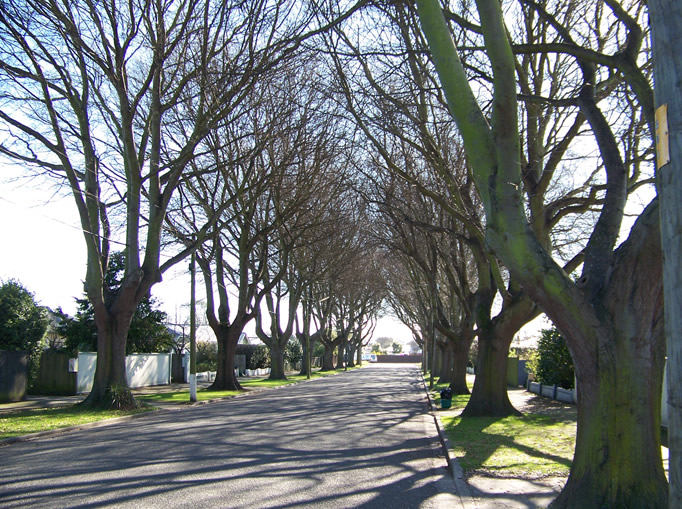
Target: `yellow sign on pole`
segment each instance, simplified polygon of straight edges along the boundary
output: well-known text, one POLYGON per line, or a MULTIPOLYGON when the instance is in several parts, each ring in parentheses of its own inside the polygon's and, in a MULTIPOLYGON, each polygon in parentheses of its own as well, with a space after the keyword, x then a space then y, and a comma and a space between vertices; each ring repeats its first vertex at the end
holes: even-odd
POLYGON ((657 163, 658 168, 662 167, 670 162, 669 139, 669 135, 667 115, 667 104, 663 104, 657 108, 655 113, 656 127, 656 141, 657 163))

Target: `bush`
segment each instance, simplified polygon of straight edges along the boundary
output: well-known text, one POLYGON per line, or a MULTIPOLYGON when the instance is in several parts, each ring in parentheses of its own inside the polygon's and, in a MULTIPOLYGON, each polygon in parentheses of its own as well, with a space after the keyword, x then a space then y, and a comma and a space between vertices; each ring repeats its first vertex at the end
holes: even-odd
POLYGON ((264 345, 257 345, 247 363, 247 369, 257 369, 266 368, 270 366, 270 361, 269 352, 268 348, 264 345))
POLYGON ((209 341, 198 341, 196 345, 197 358, 196 367, 197 372, 212 371, 217 371, 217 343, 209 341))
POLYGON ((46 310, 36 304, 32 293, 23 287, 18 281, 10 280, 0 285, 0 349, 11 351, 26 351, 29 355, 29 387, 36 379, 42 349, 41 344, 49 323, 46 310))
POLYGON ((548 385, 557 385, 563 388, 570 389, 574 388, 574 368, 572 359, 564 339, 555 327, 542 330, 538 345, 537 352, 533 355, 527 365, 527 369, 535 375, 536 381, 548 385))
POLYGON ((131 410, 138 409, 139 405, 129 388, 123 386, 114 384, 109 387, 106 390, 103 406, 108 409, 117 410, 131 410))
POLYGON ((290 364, 294 365, 302 360, 303 353, 301 344, 298 339, 292 337, 287 344, 284 355, 284 360, 290 364))

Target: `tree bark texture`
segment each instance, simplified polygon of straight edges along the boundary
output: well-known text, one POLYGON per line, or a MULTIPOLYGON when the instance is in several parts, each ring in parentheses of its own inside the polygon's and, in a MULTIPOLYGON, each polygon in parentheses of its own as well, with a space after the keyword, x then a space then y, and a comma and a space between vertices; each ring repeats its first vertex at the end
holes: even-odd
POLYGON ((582 315, 556 312, 554 321, 561 330, 569 330, 570 336, 566 336, 574 361, 578 383, 578 431, 575 454, 567 485, 551 507, 566 508, 591 507, 627 507, 662 508, 667 506, 667 482, 663 470, 660 450, 661 394, 665 348, 664 336, 662 262, 657 203, 653 202, 642 214, 633 228, 629 239, 616 251, 606 286, 582 315), (593 337, 575 337, 590 329, 577 325, 576 320, 584 320, 591 315, 595 320, 593 337), (586 344, 595 349, 574 348, 586 344))
POLYGON ((437 357, 438 362, 435 371, 438 378, 437 384, 445 383, 449 384, 451 382, 452 362, 452 352, 447 343, 447 341, 439 341, 436 346, 440 353, 437 357))
POLYGON ((284 362, 284 349, 280 346, 278 341, 274 340, 270 346, 271 366, 271 370, 269 378, 271 380, 286 380, 286 376, 284 362))
POLYGON ((466 371, 468 360, 469 349, 472 342, 460 341, 450 345, 452 358, 452 367, 450 384, 453 394, 460 395, 470 394, 470 393, 467 383, 467 371, 466 371))
POLYGON ((236 349, 242 329, 234 326, 217 325, 212 327, 218 343, 218 361, 216 377, 209 389, 217 391, 234 390, 239 391, 243 389, 234 373, 236 349))
POLYGON ((470 399, 462 414, 463 417, 473 417, 484 416, 501 417, 520 414, 513 406, 509 399, 507 389, 507 361, 509 349, 513 337, 504 337, 496 336, 493 331, 479 331, 478 340, 478 354, 476 376, 470 399))
MULTIPOLYGON (((300 376, 308 376, 308 365, 307 361, 308 357, 308 352, 307 343, 305 339, 305 336, 301 334, 297 334, 297 336, 301 345, 302 349, 301 369, 299 373, 300 376)), ((312 340, 310 340, 310 344, 311 348, 314 346, 312 340)))
MULTIPOLYGON (((129 392, 126 369, 126 346, 128 330, 136 307, 134 302, 127 306, 133 309, 123 309, 119 306, 117 314, 112 314, 109 310, 102 309, 95 313, 95 322, 97 329, 97 344, 98 352, 95 376, 92 389, 82 404, 86 406, 101 407, 107 404, 107 391, 113 387, 118 391, 125 391, 129 392)), ((134 401, 131 394, 130 400, 134 401)))
POLYGON ((334 371, 333 355, 334 347, 323 342, 324 346, 324 351, 322 359, 322 366, 320 371, 334 371))

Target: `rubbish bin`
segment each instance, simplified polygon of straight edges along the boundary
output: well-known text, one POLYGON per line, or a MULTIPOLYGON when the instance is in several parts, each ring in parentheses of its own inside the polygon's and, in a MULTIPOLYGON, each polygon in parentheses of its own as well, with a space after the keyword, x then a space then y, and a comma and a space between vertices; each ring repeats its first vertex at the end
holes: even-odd
POLYGON ((452 399, 452 389, 448 387, 440 391, 441 401, 441 407, 444 408, 449 408, 451 407, 452 399))

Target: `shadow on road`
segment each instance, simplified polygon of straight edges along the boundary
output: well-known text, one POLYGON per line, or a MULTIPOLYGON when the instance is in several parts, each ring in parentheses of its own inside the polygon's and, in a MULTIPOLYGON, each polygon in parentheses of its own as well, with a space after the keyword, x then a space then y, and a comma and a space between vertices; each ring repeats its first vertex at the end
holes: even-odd
POLYGON ((377 366, 286 388, 203 406, 171 411, 125 423, 12 446, 1 451, 6 458, 0 486, 0 503, 3 507, 50 506, 185 507, 189 506, 274 508, 283 507, 437 507, 443 492, 453 492, 453 485, 443 459, 437 465, 439 450, 434 428, 430 429, 424 392, 416 368, 377 366))

